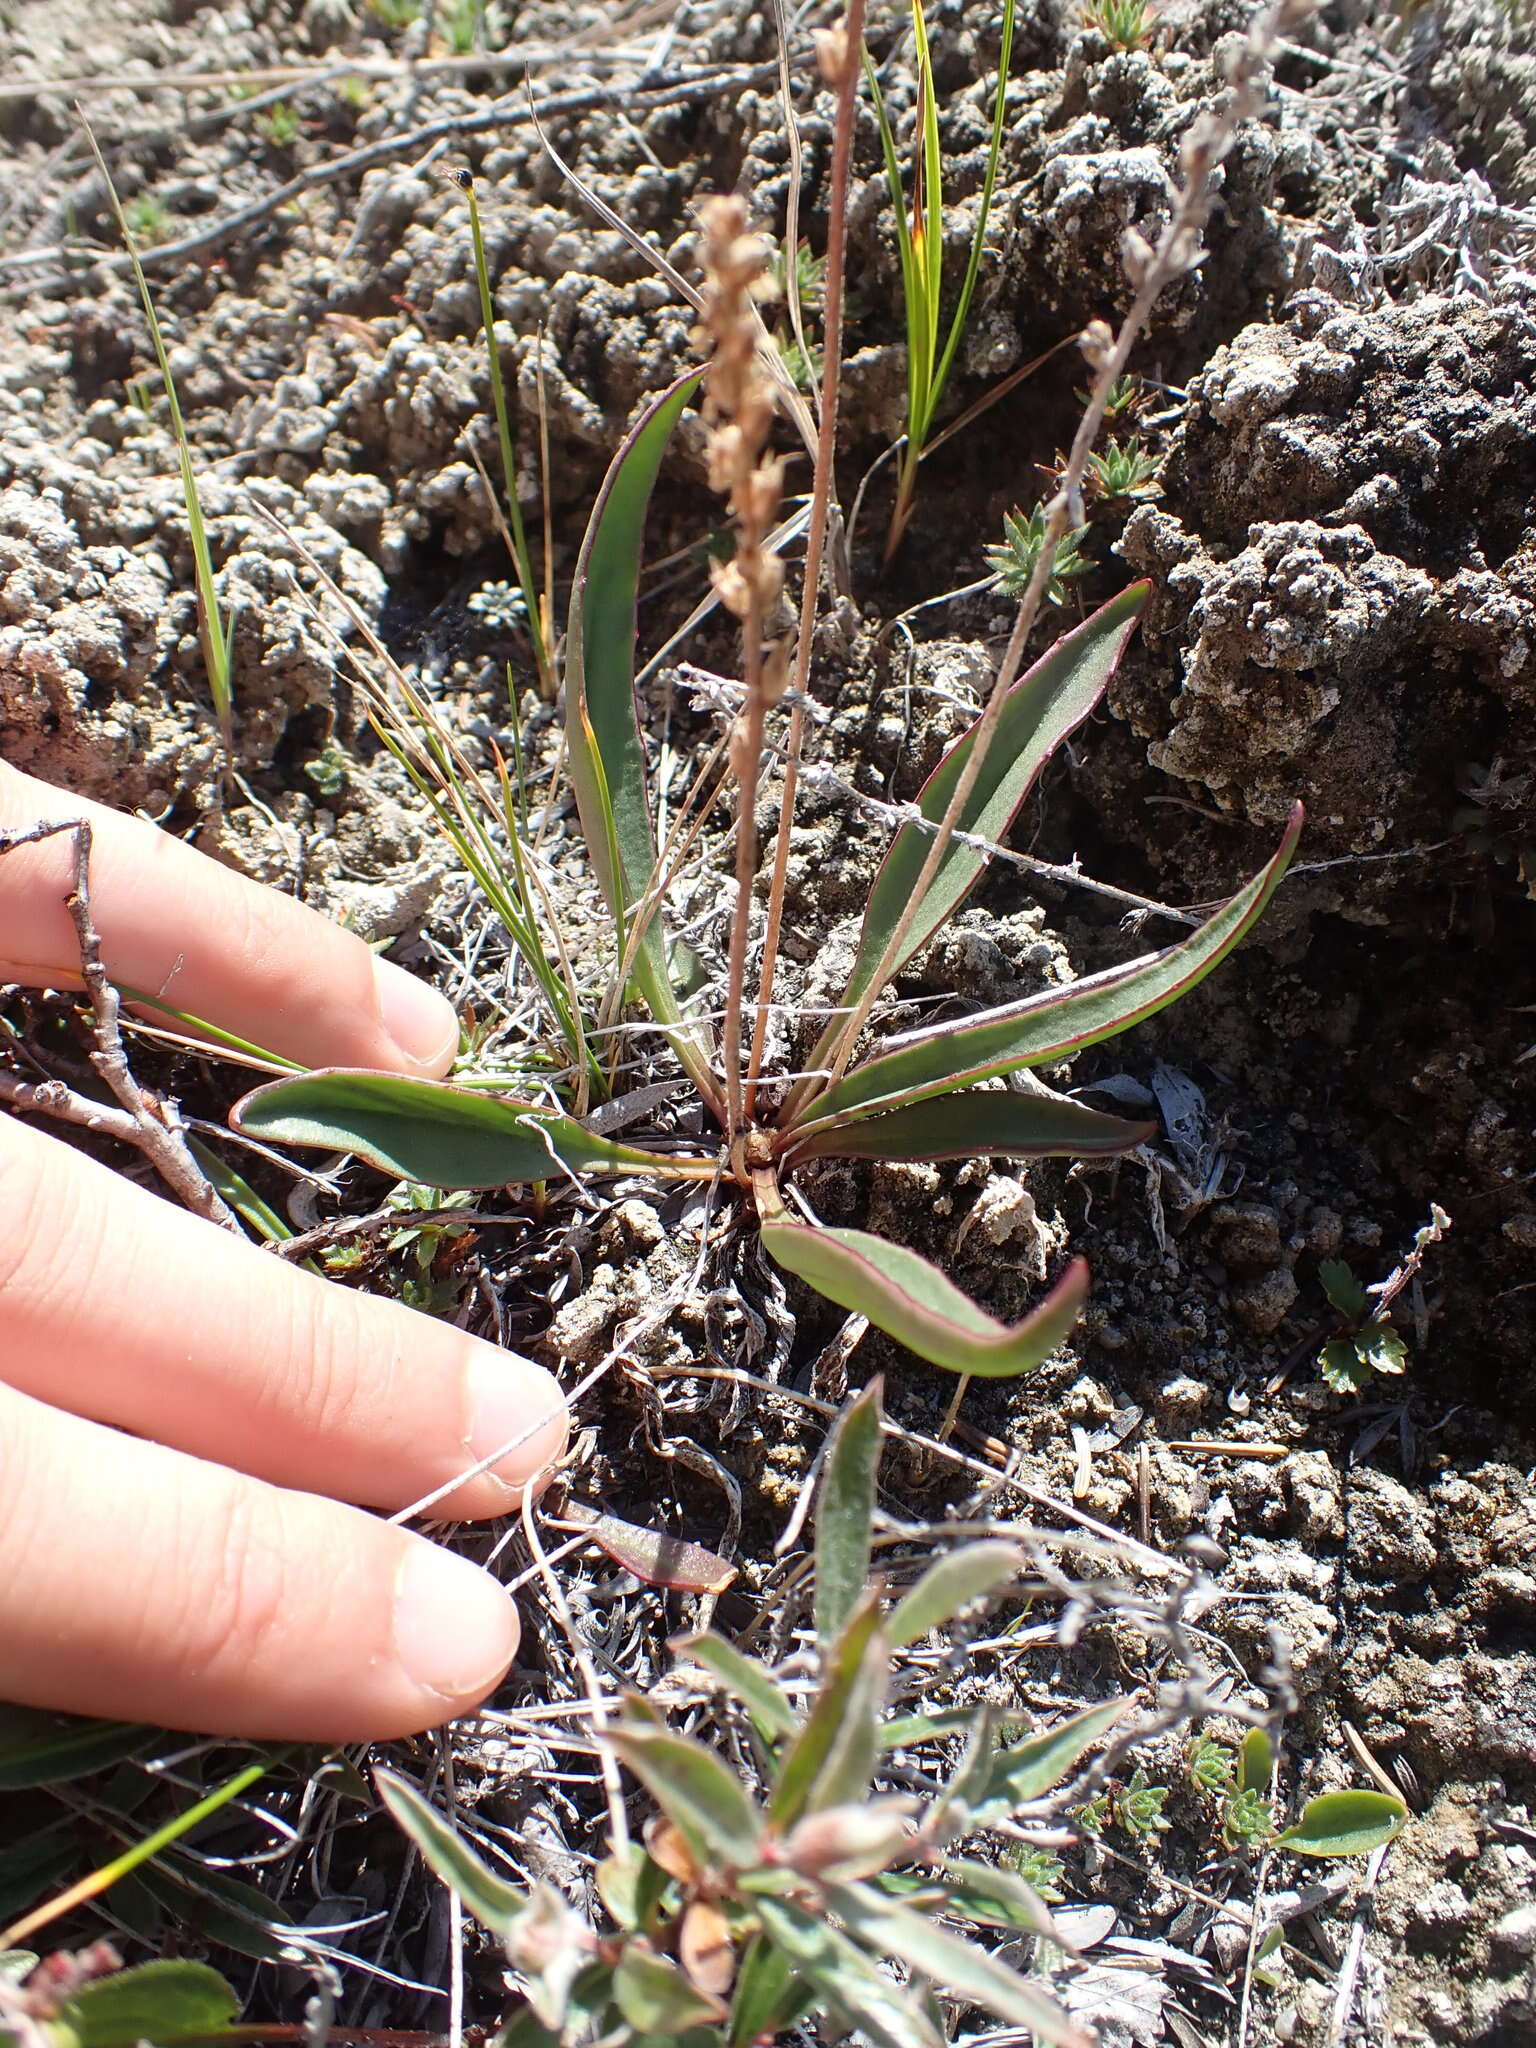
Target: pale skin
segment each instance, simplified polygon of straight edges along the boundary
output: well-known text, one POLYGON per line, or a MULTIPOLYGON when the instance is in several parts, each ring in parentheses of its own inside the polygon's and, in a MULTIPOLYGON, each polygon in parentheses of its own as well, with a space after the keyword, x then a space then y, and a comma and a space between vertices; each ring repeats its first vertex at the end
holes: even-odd
MULTIPOLYGON (((364 1509, 404 1510, 498 1451, 499 1462, 434 1503, 433 1515, 472 1518, 509 1513, 564 1449, 567 1415, 556 1381, 539 1367, 395 1303, 324 1282, 135 1184, 38 1124, 0 1110, 0 1634, 0 1693, 17 1703, 212 1733, 334 1742, 390 1738, 433 1726, 479 1705, 510 1666, 519 1639, 515 1608, 491 1575, 364 1509)), ((0 764, 0 832, 86 815, 92 824, 91 905, 109 975, 293 1060, 441 1076, 457 1047, 456 1021, 447 1000, 311 910, 230 871, 148 824, 88 803, 0 764)), ((0 982, 78 987, 79 944, 65 904, 73 882, 72 838, 63 834, 0 856, 0 982)))

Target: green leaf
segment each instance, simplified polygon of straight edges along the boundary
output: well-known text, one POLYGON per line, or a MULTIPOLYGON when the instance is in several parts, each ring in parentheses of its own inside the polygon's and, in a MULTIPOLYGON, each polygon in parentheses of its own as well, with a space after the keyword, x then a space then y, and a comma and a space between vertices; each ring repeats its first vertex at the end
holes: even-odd
POLYGON ((101 1770, 144 1751, 154 1731, 141 1725, 107 1721, 80 1720, 61 1726, 58 1717, 22 1708, 0 1708, 0 1792, 12 1792, 68 1782, 101 1770))
POLYGON ((1080 1312, 1089 1281, 1085 1261, 1075 1260, 1043 1303, 1017 1325, 1001 1324, 976 1306, 935 1267, 916 1253, 862 1231, 808 1226, 778 1216, 762 1223, 761 1240, 770 1257, 840 1306, 862 1314, 917 1355, 946 1370, 984 1377, 1010 1377, 1033 1370, 1066 1339, 1080 1312))
POLYGON ((646 1901, 652 1890, 652 1870, 662 1879, 664 1888, 665 1878, 640 1844, 632 1840, 615 1847, 596 1867, 594 1881, 604 1907, 617 1924, 628 1932, 637 1932, 644 1923, 646 1901))
MULTIPOLYGON (((212 1869, 172 1850, 135 1873, 138 1886, 178 1924, 235 1953, 263 1962, 279 1961, 286 1942, 285 1930, 293 1924, 290 1911, 252 1886, 224 1871, 212 1869)), ((114 1906, 120 1906, 121 1886, 114 1890, 114 1906)))
POLYGON ((1275 1838, 1275 1846, 1288 1848, 1293 1854, 1324 1858, 1364 1855, 1394 1839, 1402 1830, 1408 1814, 1403 1800, 1377 1791, 1363 1789, 1326 1793, 1309 1801, 1298 1821, 1275 1838))
POLYGON ((971 1809, 987 1792, 992 1776, 995 1741, 995 1708, 985 1701, 978 1709, 972 1709, 966 1745, 959 1763, 932 1809, 931 1823, 938 1841, 947 1841, 971 1827, 971 1809))
POLYGON ((977 1710, 974 1706, 894 1717, 885 1723, 880 1732, 880 1748, 882 1752, 897 1748, 912 1747, 972 1730, 976 1724, 977 1710))
POLYGON ((1330 1303, 1338 1313, 1352 1321, 1364 1318, 1368 1305, 1368 1297, 1364 1286, 1347 1263, 1336 1260, 1323 1260, 1319 1266, 1319 1278, 1330 1303))
MULTIPOLYGON (((1146 582, 1131 586, 1055 644, 1008 692, 977 780, 957 821, 957 833, 999 842, 1052 753, 1098 704, 1150 593, 1146 582)), ((888 944, 908 910, 933 842, 933 829, 944 816, 975 745, 979 720, 949 751, 917 797, 917 809, 930 826, 909 822, 901 827, 877 875, 865 915, 853 972, 839 1007, 847 1012, 865 996, 888 944)), ((955 836, 933 874, 892 972, 921 950, 970 893, 985 865, 984 854, 955 836)), ((820 1062, 818 1054, 836 1040, 841 1021, 834 1015, 818 1051, 805 1062, 813 1070, 820 1062)))
POLYGON ((992 1770, 972 1808, 972 1820, 976 1826, 987 1826, 1007 1819, 1060 1784, 1086 1752, 1095 1745, 1131 1704, 1123 1699, 1093 1706, 1019 1745, 998 1752, 993 1760, 992 1770))
POLYGON ((1320 1376, 1331 1389, 1340 1393, 1354 1393, 1363 1388, 1371 1378, 1372 1368, 1368 1358, 1364 1355, 1353 1337, 1342 1337, 1333 1340, 1324 1346, 1318 1360, 1320 1376))
POLYGON ((1011 2024, 1033 2029, 1037 2040, 1056 2048, 1097 2048, 1093 2037, 1071 2020, 1059 2004, 1035 1984, 938 1923, 864 1885, 826 1886, 826 1901, 860 1944, 899 1958, 906 1965, 989 2010, 1011 2024))
POLYGON ((887 1666, 887 1650, 880 1628, 880 1600, 872 1588, 854 1611, 826 1659, 824 1677, 812 1710, 784 1757, 769 1805, 771 1821, 784 1832, 817 1806, 847 1803, 866 1789, 873 1768, 887 1666))
POLYGON ((390 1813, 422 1854, 431 1869, 481 1924, 504 1940, 513 1923, 529 1909, 529 1895, 494 1875, 443 1816, 408 1782, 382 1770, 375 1775, 379 1793, 390 1813))
POLYGON ((613 1974, 613 1998, 625 2020, 643 2034, 676 2036, 691 2027, 725 2019, 726 2007, 698 1991, 675 1963, 655 1953, 637 1939, 625 1943, 623 1953, 613 1974))
POLYGON ((997 1155, 1019 1158, 1058 1156, 1109 1156, 1136 1148, 1157 1135, 1156 1123, 1126 1120, 1103 1113, 1055 1093, 1025 1094, 1007 1090, 966 1090, 925 1100, 879 1114, 820 1126, 803 1146, 791 1147, 789 1158, 795 1163, 820 1156, 914 1161, 997 1155))
POLYGON ((336 1067, 264 1084, 237 1102, 228 1119, 235 1130, 273 1143, 349 1151, 396 1177, 441 1189, 482 1189, 555 1178, 561 1170, 600 1172, 636 1168, 665 1174, 671 1161, 594 1136, 576 1121, 538 1103, 518 1101, 441 1083, 336 1067))
POLYGON ((212 1968, 193 1961, 155 1960, 90 1983, 63 2003, 57 2016, 55 2039, 61 2035, 78 2048, 134 2048, 139 2041, 163 2044, 216 2037, 231 2027, 239 2014, 239 1998, 230 1985, 212 1968))
MULTIPOLYGON (((816 1514, 815 1620, 817 1639, 825 1656, 864 1595, 869 1577, 873 1518, 881 1444, 881 1381, 877 1378, 847 1403, 832 1430, 816 1514)), ((768 1232, 802 1227, 774 1222, 764 1226, 763 1237, 770 1250, 768 1232)))
POLYGON ((1190 937, 1162 951, 954 1024, 927 1028, 890 1041, 887 1050, 814 1099, 814 1114, 799 1126, 804 1137, 847 1115, 896 1107, 1021 1069, 1053 1062, 1140 1023, 1193 988, 1227 956, 1253 927, 1281 880, 1294 851, 1303 821, 1301 805, 1296 805, 1278 851, 1263 871, 1190 937))
MULTIPOLYGON (((75 1830, 74 1815, 66 1811, 57 1820, 0 1848, 0 1924, 7 1924, 35 1904, 79 1864, 81 1853, 75 1830)), ((0 1973, 3 1973, 3 1953, 0 1953, 0 1973)))
POLYGON ((753 1937, 744 1954, 735 1984, 727 2048, 753 2048, 762 2036, 772 2039, 788 2028, 813 2000, 811 1988, 796 1981, 784 1952, 760 1934, 753 1937))
POLYGON ((1408 1352, 1405 1340, 1390 1324, 1372 1323, 1359 1333, 1355 1341, 1363 1363, 1373 1372, 1391 1375, 1402 1374, 1408 1352))
POLYGON ((949 1621, 964 1608, 1015 1580, 1025 1563, 1025 1553, 1016 1545, 1000 1540, 984 1540, 957 1547, 933 1564, 892 1610, 885 1628, 891 1648, 904 1647, 949 1621))
POLYGON ((989 1924, 1045 1936, 1064 1949, 1072 1946, 1056 1927, 1046 1903, 1035 1890, 1014 1872, 970 1859, 945 1859, 941 1866, 946 1900, 945 1909, 985 1925, 989 1924))
MULTIPOLYGON (((646 511, 664 452, 678 419, 697 389, 701 374, 693 371, 650 403, 615 455, 595 504, 579 555, 569 613, 565 666, 569 771, 588 851, 615 924, 620 954, 627 944, 632 915, 652 885, 658 858, 633 686, 638 581, 646 511)), ((649 916, 635 956, 634 977, 658 1023, 677 1025, 680 1014, 670 979, 667 942, 659 914, 649 916)), ((680 1033, 679 1053, 693 1041, 680 1033)))
POLYGON ((759 1860, 763 1817, 725 1763, 700 1742, 652 1724, 629 1720, 605 1737, 626 1767, 640 1780, 687 1841, 696 1861, 704 1866, 722 1863, 731 1868, 749 1868, 759 1860))
POLYGON ((545 2026, 529 2004, 522 2009, 510 2017, 495 2037, 493 2048, 560 2048, 560 2034, 545 2026))
POLYGON ((1273 1744, 1264 1728, 1252 1728, 1245 1735, 1239 1751, 1236 1773, 1237 1789, 1268 1795, 1274 1767, 1273 1744))
POLYGON ((675 1641, 671 1646, 678 1654, 686 1655, 718 1681, 724 1690, 744 1704, 759 1734, 766 1742, 794 1734, 800 1721, 789 1698, 762 1665, 713 1632, 704 1632, 675 1641))
POLYGON ((840 1928, 786 1900, 760 1897, 756 1905, 765 1933, 788 1958, 794 1969, 845 2022, 860 2029, 877 2048, 945 2048, 944 2037, 914 2003, 909 1989, 888 1977, 840 1928))

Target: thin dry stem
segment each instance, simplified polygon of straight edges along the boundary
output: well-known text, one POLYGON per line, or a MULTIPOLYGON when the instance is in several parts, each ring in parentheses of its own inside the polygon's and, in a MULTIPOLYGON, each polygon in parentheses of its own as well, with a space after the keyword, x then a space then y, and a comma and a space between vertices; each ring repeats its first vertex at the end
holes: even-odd
POLYGON ((837 106, 830 177, 823 324, 823 370, 818 437, 792 686, 793 703, 787 740, 782 795, 768 898, 761 971, 748 1070, 747 1112, 751 1115, 763 1062, 786 894, 792 825, 806 728, 806 709, 822 568, 833 495, 841 370, 847 238, 847 204, 866 0, 851 0, 842 26, 822 37, 818 52, 824 73, 837 92, 837 106))

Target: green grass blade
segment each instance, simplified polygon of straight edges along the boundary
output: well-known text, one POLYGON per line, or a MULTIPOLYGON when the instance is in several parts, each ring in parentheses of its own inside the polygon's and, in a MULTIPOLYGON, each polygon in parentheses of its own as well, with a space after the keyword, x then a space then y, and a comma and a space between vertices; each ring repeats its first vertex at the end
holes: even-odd
POLYGON ((287 1751, 273 1751, 262 1761, 246 1766, 202 1799, 110 1861, 0 1933, 0 1949, 16 1947, 35 1932, 107 1890, 121 1878, 159 1854, 215 1812, 257 1783, 287 1751))
POLYGON ((164 339, 137 245, 118 194, 93 132, 87 123, 86 131, 135 277, 168 405, 177 448, 194 562, 200 634, 210 689, 227 756, 231 750, 233 706, 230 633, 218 601, 213 563, 188 436, 164 339))
POLYGON ((936 408, 942 396, 966 324, 984 252, 985 238, 998 171, 1005 118, 1006 92, 1015 28, 1016 0, 1005 0, 999 61, 988 157, 981 197, 964 279, 943 352, 933 377, 933 403, 936 408))
POLYGON ((917 1355, 946 1370, 981 1377, 1008 1377, 1032 1371, 1063 1342, 1075 1323, 1087 1291, 1087 1264, 1075 1260, 1044 1302, 1018 1325, 1003 1325, 978 1308, 934 1266, 910 1250, 861 1231, 808 1226, 780 1217, 763 1222, 762 1241, 771 1258, 841 1307, 862 1314, 917 1355))
POLYGON ((516 484, 516 461, 504 378, 495 331, 495 314, 477 195, 471 177, 466 171, 458 178, 468 202, 474 260, 509 523, 520 590, 526 607, 541 691, 547 696, 552 695, 553 671, 516 484))
MULTIPOLYGON (((942 153, 932 57, 921 0, 913 0, 912 10, 919 98, 919 136, 921 180, 921 213, 924 335, 921 365, 922 403, 914 453, 919 459, 938 398, 936 377, 943 262, 943 214, 942 153)), ((917 194, 914 194, 914 220, 918 217, 917 194)))
POLYGON ((1299 838, 1304 816, 1298 803, 1276 854, 1260 873, 1197 931, 1176 945, 1072 984, 937 1030, 909 1034, 815 1100, 815 1116, 801 1127, 806 1135, 850 1114, 891 1108, 951 1092, 1012 1071, 1051 1062, 1130 1028, 1185 994, 1227 957, 1253 927, 1282 878, 1299 838))
MULTIPOLYGON (((700 380, 693 372, 652 402, 624 441, 606 475, 581 548, 572 595, 566 650, 567 733, 572 784, 591 860, 615 923, 620 958, 630 941, 630 916, 652 885, 657 857, 644 758, 634 700, 634 657, 638 579, 646 510, 668 439, 700 380)), ((634 978, 658 1022, 679 1027, 682 1017, 670 982, 665 936, 659 915, 650 915, 634 949, 634 978)))
MULTIPOLYGON (((957 829, 924 894, 893 972, 922 948, 961 905, 983 872, 986 857, 958 834, 996 842, 1002 838, 1053 752, 1098 706, 1148 598, 1150 585, 1135 583, 1062 638, 1009 690, 975 784, 957 822, 957 829)), ((879 871, 865 915, 853 971, 841 1005, 849 1010, 865 996, 892 936, 906 916, 932 844, 933 830, 912 822, 902 825, 879 871)), ((949 751, 917 797, 917 810, 935 828, 942 820, 977 739, 979 720, 949 751)), ((835 1016, 805 1064, 813 1070, 829 1059, 841 1032, 835 1016)))
POLYGON ((834 1157, 917 1161, 978 1157, 1110 1156, 1136 1148, 1156 1135, 1157 1124, 1119 1119, 1054 1093, 1039 1096, 978 1089, 936 1097, 877 1115, 819 1129, 802 1148, 791 1148, 788 1156, 795 1164, 812 1157, 834 1157))
POLYGON ((247 1094, 229 1113, 234 1130, 273 1143, 349 1151, 398 1178, 442 1189, 481 1189, 548 1180, 560 1170, 599 1172, 634 1168, 660 1175, 713 1172, 710 1162, 685 1163, 602 1139, 543 1104, 480 1094, 444 1083, 414 1080, 377 1072, 337 1068, 268 1083, 247 1094))
POLYGON ((866 48, 862 57, 864 73, 875 112, 888 188, 892 202, 901 272, 908 353, 908 459, 914 461, 919 442, 920 393, 927 382, 920 369, 927 326, 924 304, 925 282, 914 247, 896 143, 873 62, 866 48))

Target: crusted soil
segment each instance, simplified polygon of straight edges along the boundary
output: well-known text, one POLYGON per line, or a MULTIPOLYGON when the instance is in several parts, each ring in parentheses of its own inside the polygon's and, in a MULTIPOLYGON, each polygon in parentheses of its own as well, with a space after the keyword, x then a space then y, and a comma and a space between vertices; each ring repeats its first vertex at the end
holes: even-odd
MULTIPOLYGON (((1052 768, 1011 844, 1164 904, 1209 903, 1255 869, 1298 796, 1311 816, 1298 867, 1244 952, 1184 1004, 1077 1061, 1069 1081, 1103 1106, 1159 1118, 1159 1139, 1114 1168, 822 1167, 805 1183, 824 1221, 882 1229, 926 1252, 997 1315, 1021 1314, 1071 1250, 1089 1256, 1095 1291, 1074 1346, 1029 1382, 972 1387, 963 1442, 1003 1444, 1026 1482, 1161 1548, 1198 1535, 1221 1547, 1202 1638, 1243 1699, 1293 1688, 1282 1784, 1297 1796, 1362 1780, 1346 1725, 1405 1789, 1415 1817, 1369 1881, 1353 1865, 1253 1993, 1245 2040, 1515 2046, 1536 2034, 1536 560, 1536 65, 1522 10, 1448 0, 1399 13, 1350 2, 1300 31, 1225 166, 1205 262, 1164 298, 1135 361, 1152 401, 1139 430, 1163 463, 1156 496, 1095 506, 1073 609, 1148 575, 1155 595, 1103 712, 1052 768), (1319 1381, 1325 1259, 1384 1280, 1436 1203, 1453 1219, 1400 1308, 1408 1368, 1350 1401, 1319 1381)), ((548 513, 561 604, 590 499, 626 421, 689 360, 691 317, 656 270, 570 189, 528 122, 520 64, 402 75, 423 39, 364 5, 17 0, 0 10, 6 191, 0 203, 0 755, 37 776, 143 813, 385 941, 484 1015, 505 999, 511 1044, 530 1014, 504 939, 368 725, 347 648, 365 618, 471 750, 509 737, 507 669, 536 787, 555 749, 522 631, 469 598, 508 572, 476 460, 497 468, 466 209, 447 172, 477 176, 532 531, 548 513), (135 298, 64 85, 103 77, 85 103, 147 243, 202 242, 151 265, 235 630, 235 773, 226 779, 198 652, 191 554, 174 450, 135 298), (255 97, 142 82, 182 71, 251 74, 255 97), (323 60, 329 76, 283 84, 268 69, 323 60), (543 405, 550 449, 546 508, 534 422, 543 405)), ((434 1276, 430 1305, 542 1351, 574 1380, 624 1338, 627 1357, 579 1410, 581 1492, 710 1542, 735 1538, 743 1577, 721 1619, 750 1626, 822 1430, 795 1401, 687 1376, 705 1358, 829 1400, 881 1369, 896 1418, 932 1433, 952 1390, 876 1334, 829 1354, 842 1319, 689 1200, 622 1183, 543 1219, 523 1209, 434 1276)), ((905 547, 883 566, 884 472, 871 484, 845 604, 818 657, 816 761, 795 834, 782 998, 807 1008, 836 996, 889 821, 967 722, 1009 619, 994 590, 894 618, 983 574, 982 554, 1073 432, 1082 361, 1069 347, 932 458, 905 547)), ((1090 319, 1124 310, 1120 236, 1166 220, 1179 143, 1248 14, 1235 0, 1189 0, 1128 53, 1053 5, 1021 18, 994 225, 953 394, 956 409, 1090 319)), ((491 9, 491 51, 522 51, 555 150, 661 254, 693 275, 692 201, 737 183, 778 233, 792 176, 768 13, 687 7, 669 41, 640 10, 551 3, 491 9)), ((1141 2021, 1104 2018, 1103 2041, 1237 2041, 1253 1881, 1183 1793, 1156 1854, 1116 1837, 1067 1859, 1070 1898, 1112 1902, 1122 1935, 1166 1944, 1141 2021)), ((1122 904, 1003 864, 899 985, 901 1005, 1004 1002, 1177 935, 1155 912, 1130 939, 1122 904)), ((872 116, 857 145, 843 502, 903 423, 899 271, 872 116)), ((579 1887, 596 1815, 548 1784, 557 1756, 467 1735, 460 1786, 538 1872, 579 1887)), ((984 166, 998 7, 933 9, 949 186, 947 269, 957 283, 984 166)), ((641 611, 648 653, 704 592, 704 544, 718 513, 686 429, 656 495, 650 555, 682 554, 641 611)), ((1160 1678, 1131 1632, 1099 1623, 1070 1656, 1051 1645, 978 1671, 1033 1709, 1160 1678)), ((656 1660, 682 1608, 574 1566, 570 1600, 603 1655, 656 1660)), ((720 724, 698 669, 662 666, 646 696, 648 744, 682 779, 720 724)), ((796 85, 803 233, 821 247, 831 112, 808 60, 796 85)), ((709 967, 726 928, 729 848, 714 839, 683 883, 678 921, 709 967)), ((377 1836, 325 1879, 293 1874, 290 1911, 385 1906, 377 1836)), ((886 1472, 891 1507, 921 1521, 960 1498, 943 1462, 908 1455, 886 1472)), ((440 2025, 441 2001, 349 1976, 351 2025, 440 2025)), ((902 8, 874 7, 870 35, 899 133, 914 117, 902 8)), ((601 937, 568 816, 549 826, 576 949, 601 937)), ((443 1982, 443 1928, 427 1924, 371 1955, 416 1982, 443 1982)), ((179 1068, 201 1111, 217 1117, 239 1081, 179 1068)), ((679 654, 730 675, 730 639, 707 626, 679 654)), ((935 1700, 970 1698, 979 1682, 958 1657, 934 1673, 935 1700)), ((398 1289, 403 1261, 379 1252, 354 1277, 398 1289)), ((536 1611, 519 1685, 548 1676, 536 1611)), ((1292 1863, 1259 1872, 1261 1892, 1308 1881, 1292 1863)), ((361 1212, 383 1184, 354 1175, 346 1199, 361 1212)), ((497 1971, 471 1985, 495 2019, 497 1971)), ((805 1050, 791 1015, 775 1054, 805 1050)))

